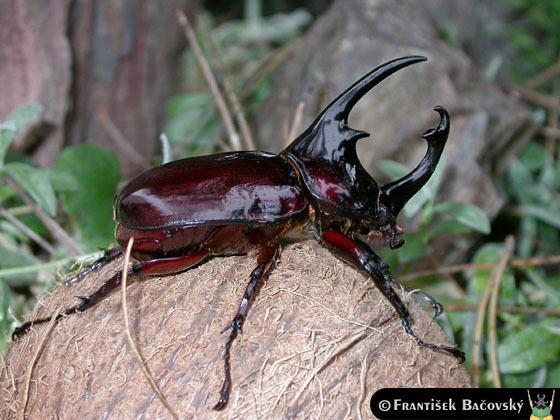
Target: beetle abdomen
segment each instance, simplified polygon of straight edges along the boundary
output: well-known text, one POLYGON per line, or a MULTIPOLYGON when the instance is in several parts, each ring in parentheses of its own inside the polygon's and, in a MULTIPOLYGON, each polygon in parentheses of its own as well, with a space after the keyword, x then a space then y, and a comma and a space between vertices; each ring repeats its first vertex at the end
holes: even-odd
POLYGON ((118 196, 115 204, 117 221, 126 228, 146 230, 206 224, 246 222, 269 223, 296 216, 307 208, 307 202, 302 191, 297 182, 297 177, 290 165, 281 158, 275 155, 261 152, 233 152, 179 160, 146 171, 131 181, 118 196))

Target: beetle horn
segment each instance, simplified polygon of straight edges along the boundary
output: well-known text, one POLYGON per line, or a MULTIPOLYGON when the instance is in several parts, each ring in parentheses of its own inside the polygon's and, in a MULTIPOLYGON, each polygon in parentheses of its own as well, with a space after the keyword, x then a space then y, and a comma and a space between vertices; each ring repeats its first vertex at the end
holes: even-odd
POLYGON ((407 175, 397 180, 382 186, 381 189, 380 201, 388 208, 395 218, 404 206, 426 183, 433 173, 441 156, 448 137, 450 126, 450 121, 448 112, 440 105, 433 109, 440 115, 440 123, 436 128, 426 131, 422 136, 428 143, 428 148, 424 157, 417 167, 407 175))
POLYGON ((292 153, 302 155, 330 155, 339 149, 341 145, 349 141, 355 141, 369 135, 365 132, 348 128, 348 117, 355 104, 372 88, 395 72, 407 66, 423 61, 428 60, 421 56, 408 56, 389 61, 379 66, 371 71, 347 89, 329 104, 309 127, 285 149, 292 153), (332 122, 340 122, 338 124, 332 122))
POLYGON ((323 118, 329 120, 335 120, 348 122, 348 117, 352 109, 359 100, 370 90, 390 75, 403 68, 416 63, 427 60, 427 58, 422 56, 408 56, 392 60, 381 65, 374 69, 351 86, 334 100, 329 105, 322 113, 318 119, 323 118))

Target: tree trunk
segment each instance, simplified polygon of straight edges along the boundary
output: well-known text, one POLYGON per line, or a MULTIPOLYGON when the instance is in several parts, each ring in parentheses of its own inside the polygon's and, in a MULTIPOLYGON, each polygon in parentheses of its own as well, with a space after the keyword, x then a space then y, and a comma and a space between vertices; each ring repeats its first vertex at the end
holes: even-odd
POLYGON ((63 147, 88 142, 110 149, 119 156, 125 175, 132 175, 149 165, 164 122, 165 106, 173 85, 180 48, 185 42, 176 18, 176 9, 182 9, 192 13, 197 6, 197 1, 177 0, 162 2, 127 1, 123 0, 90 2, 81 0, 50 2, 37 2, 22 0, 13 0, 4 4, 4 10, 0 17, 0 117, 5 118, 9 112, 22 103, 31 102, 39 103, 46 109, 32 128, 18 138, 15 147, 21 151, 32 151, 35 160, 42 165, 49 166, 63 147))

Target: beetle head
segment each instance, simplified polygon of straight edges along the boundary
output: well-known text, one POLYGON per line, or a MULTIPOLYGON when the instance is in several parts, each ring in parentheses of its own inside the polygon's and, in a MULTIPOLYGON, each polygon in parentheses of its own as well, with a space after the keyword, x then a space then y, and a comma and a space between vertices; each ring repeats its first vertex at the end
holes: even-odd
MULTIPOLYGON (((381 81, 402 68, 427 59, 419 56, 409 56, 390 61, 376 68, 351 86, 326 107, 312 124, 281 153, 292 161, 298 168, 303 182, 313 197, 312 201, 320 216, 327 214, 327 221, 351 220, 353 225, 351 229, 357 233, 369 232, 370 236, 388 232, 389 246, 394 249, 403 243, 396 238, 401 232, 395 223, 397 215, 407 202, 429 179, 439 160, 449 132, 449 116, 441 106, 434 109, 440 114, 441 122, 437 127, 424 133, 423 137, 428 143, 428 150, 422 161, 411 173, 400 179, 380 187, 362 166, 357 156, 356 144, 359 139, 370 136, 367 132, 356 130, 348 126, 348 117, 355 104, 370 90, 381 81)), ((324 220, 317 221, 324 226, 324 220)))
POLYGON ((542 409, 548 407, 548 406, 545 394, 537 394, 537 401, 535 404, 538 408, 542 409))

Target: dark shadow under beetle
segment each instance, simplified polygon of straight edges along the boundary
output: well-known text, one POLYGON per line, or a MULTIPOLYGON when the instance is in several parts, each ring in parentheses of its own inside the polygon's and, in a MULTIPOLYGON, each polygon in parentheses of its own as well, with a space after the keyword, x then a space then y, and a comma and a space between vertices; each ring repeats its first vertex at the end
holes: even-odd
MULTIPOLYGON (((449 115, 442 106, 434 108, 440 117, 440 125, 422 134, 428 145, 426 155, 411 173, 396 181, 380 186, 360 164, 356 151, 356 142, 369 134, 348 127, 348 114, 362 96, 389 75, 409 65, 426 60, 418 56, 409 56, 390 61, 376 68, 354 84, 328 105, 307 130, 278 155, 262 152, 233 152, 179 160, 148 170, 131 181, 118 195, 115 201, 116 235, 119 247, 107 250, 103 257, 64 283, 68 286, 121 255, 130 238, 135 237, 131 255, 137 262, 129 269, 128 276, 131 284, 139 275, 160 276, 184 271, 215 256, 237 255, 258 249, 257 267, 253 271, 235 316, 230 325, 231 332, 226 342, 224 354, 224 382, 215 409, 223 409, 227 404, 231 389, 230 354, 233 343, 242 328, 252 302, 277 257, 280 240, 289 233, 309 230, 321 245, 371 278, 375 284, 396 310, 406 331, 418 345, 449 353, 464 360, 464 353, 452 346, 423 342, 411 329, 409 311, 395 291, 396 282, 391 277, 388 266, 372 249, 372 242, 383 242, 393 249, 403 245, 402 230, 396 223, 396 217, 407 202, 431 177, 443 151, 450 129, 449 115)), ((86 310, 100 302, 120 285, 122 272, 118 271, 95 292, 88 296, 79 297, 80 303, 65 310, 57 318, 86 310)), ((14 330, 13 338, 21 337, 33 325, 48 322, 50 318, 30 320, 14 330)), ((436 316, 441 313, 442 307, 426 293, 417 292, 435 308, 436 316)))

